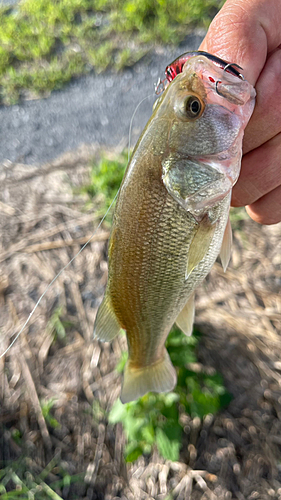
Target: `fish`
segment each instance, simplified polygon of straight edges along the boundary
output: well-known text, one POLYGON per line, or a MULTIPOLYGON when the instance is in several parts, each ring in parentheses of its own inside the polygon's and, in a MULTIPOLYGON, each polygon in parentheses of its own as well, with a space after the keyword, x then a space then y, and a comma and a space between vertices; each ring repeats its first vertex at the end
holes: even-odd
POLYGON ((253 111, 255 102, 255 89, 241 74, 237 65, 228 63, 211 54, 199 51, 183 54, 166 68, 166 78, 162 86, 164 90, 155 102, 152 114, 137 143, 127 167, 117 198, 108 249, 108 280, 103 300, 98 310, 94 326, 94 338, 108 343, 123 329, 126 333, 128 348, 128 360, 125 366, 121 394, 122 403, 133 401, 149 392, 167 392, 174 389, 177 379, 176 373, 165 347, 165 341, 174 323, 187 335, 191 335, 194 318, 194 291, 210 271, 219 254, 225 270, 230 258, 232 233, 229 218, 229 211, 232 188, 239 176, 242 154, 242 142, 244 131, 253 111))

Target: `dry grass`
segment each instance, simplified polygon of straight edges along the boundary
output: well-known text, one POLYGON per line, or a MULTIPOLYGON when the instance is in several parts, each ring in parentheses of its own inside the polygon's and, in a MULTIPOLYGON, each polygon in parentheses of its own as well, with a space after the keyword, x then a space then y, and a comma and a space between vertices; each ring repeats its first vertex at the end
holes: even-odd
MULTIPOLYGON (((187 419, 181 461, 177 463, 166 462, 155 453, 128 466, 124 463, 122 451, 125 440, 121 427, 108 425, 106 415, 120 392, 120 377, 114 368, 125 346, 125 340, 122 336, 109 345, 101 345, 92 339, 93 322, 107 280, 106 247, 109 229, 106 225, 99 229, 92 241, 49 290, 14 346, 0 362, 0 460, 3 464, 23 456, 29 457, 28 466, 31 474, 40 474, 44 469, 45 484, 51 484, 62 477, 62 470, 71 476, 82 473, 77 483, 56 488, 60 497, 66 499, 165 499, 170 492, 176 499, 281 499, 281 365, 280 342, 281 318, 281 225, 262 227, 249 220, 235 222, 233 260, 225 275, 219 264, 215 265, 210 275, 197 292, 197 326, 204 333, 199 353, 201 363, 220 371, 233 398, 228 408, 214 417, 207 417, 204 421, 187 419), (51 400, 49 413, 44 410, 51 400), (50 418, 58 420, 57 428, 50 418), (21 438, 15 440, 15 430, 21 438)), ((93 147, 83 149, 40 168, 23 165, 3 165, 0 170, 1 189, 0 200, 0 352, 4 351, 28 316, 38 299, 55 275, 75 254, 97 225, 94 212, 85 211, 85 198, 73 194, 73 186, 83 185, 88 177, 88 159, 96 153, 93 147)))

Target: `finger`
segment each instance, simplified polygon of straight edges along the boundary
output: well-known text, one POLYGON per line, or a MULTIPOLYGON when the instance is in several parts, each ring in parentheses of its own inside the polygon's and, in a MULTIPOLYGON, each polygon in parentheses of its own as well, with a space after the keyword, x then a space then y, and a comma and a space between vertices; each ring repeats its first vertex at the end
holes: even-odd
POLYGON ((268 53, 274 50, 281 43, 280 18, 280 3, 275 0, 267 0, 266 2, 262 0, 228 0, 212 22, 205 38, 201 45, 201 49, 215 54, 228 61, 237 63, 244 69, 243 73, 250 83, 255 84, 258 77, 265 63, 268 53))
MULTIPOLYGON (((250 152, 243 156, 241 172, 238 180, 236 184, 233 188, 232 201, 232 206, 239 206, 250 205, 257 201, 257 200, 276 188, 281 184, 281 133, 272 139, 264 144, 260 147, 250 152)), ((279 203, 281 206, 281 197, 279 203)))
POLYGON ((248 125, 245 130, 243 142, 243 153, 253 150, 273 137, 281 131, 281 114, 280 110, 281 94, 281 50, 277 49, 269 58, 255 86, 257 94, 254 112, 248 125))
POLYGON ((251 205, 246 207, 247 212, 252 219, 261 224, 271 225, 280 222, 281 218, 281 202, 280 204, 281 196, 281 185, 274 190, 267 194, 251 205))

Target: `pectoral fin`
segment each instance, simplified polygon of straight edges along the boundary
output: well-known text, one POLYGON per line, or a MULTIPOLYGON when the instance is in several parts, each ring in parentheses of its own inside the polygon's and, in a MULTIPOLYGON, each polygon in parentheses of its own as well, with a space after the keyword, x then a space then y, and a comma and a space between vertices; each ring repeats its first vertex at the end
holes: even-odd
POLYGON ((106 294, 98 310, 94 326, 94 337, 103 342, 109 342, 118 334, 121 329, 111 305, 110 299, 106 294))
POLYGON ((185 279, 187 279, 190 274, 197 265, 202 261, 206 254, 212 241, 216 228, 216 224, 212 224, 206 219, 201 221, 189 248, 185 279))
MULTIPOLYGON (((215 168, 202 162, 186 158, 182 159, 175 157, 171 155, 162 162, 163 173, 162 177, 164 185, 173 198, 185 209, 193 213, 194 209, 202 208, 215 197, 219 196, 221 199, 221 194, 225 189, 225 181, 226 177, 215 168)), ((172 127, 171 134, 177 130, 172 127)), ((169 142, 172 139, 170 134, 169 142)), ((229 192, 228 183, 227 188, 229 192)))
POLYGON ((225 272, 228 266, 230 259, 231 255, 232 239, 232 230, 231 225, 229 217, 227 223, 225 230, 221 248, 220 253, 220 257, 222 265, 224 272, 225 272))
POLYGON ((156 392, 166 392, 170 391, 175 387, 177 379, 175 370, 172 364, 167 351, 165 350, 163 358, 156 363, 152 365, 136 368, 130 365, 130 359, 125 367, 124 373, 124 377, 121 395, 121 400, 123 404, 137 399, 151 391, 156 392))
POLYGON ((180 328, 185 335, 190 336, 192 335, 193 327, 195 312, 194 299, 194 295, 192 295, 189 299, 180 313, 177 318, 176 321, 177 326, 180 328))

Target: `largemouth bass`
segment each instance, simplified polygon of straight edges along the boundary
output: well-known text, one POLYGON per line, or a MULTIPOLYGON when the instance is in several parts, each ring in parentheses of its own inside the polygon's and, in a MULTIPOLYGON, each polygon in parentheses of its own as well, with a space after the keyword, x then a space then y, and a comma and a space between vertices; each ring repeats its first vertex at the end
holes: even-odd
POLYGON ((124 403, 136 399, 150 391, 163 392, 172 390, 176 383, 176 373, 165 348, 165 342, 172 325, 176 322, 185 334, 191 335, 194 316, 194 290, 209 272, 220 252, 223 267, 229 263, 231 242, 231 229, 228 217, 232 187, 238 178, 241 164, 243 134, 254 107, 255 91, 235 67, 208 53, 198 52, 184 54, 167 68, 166 88, 155 104, 153 113, 138 141, 122 182, 117 200, 109 245, 109 276, 104 298, 98 310, 93 335, 103 341, 111 341, 121 329, 126 330, 129 358, 125 368, 121 399, 124 403))

